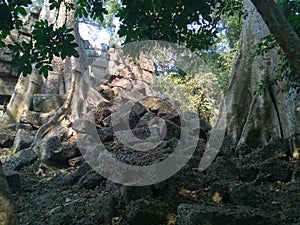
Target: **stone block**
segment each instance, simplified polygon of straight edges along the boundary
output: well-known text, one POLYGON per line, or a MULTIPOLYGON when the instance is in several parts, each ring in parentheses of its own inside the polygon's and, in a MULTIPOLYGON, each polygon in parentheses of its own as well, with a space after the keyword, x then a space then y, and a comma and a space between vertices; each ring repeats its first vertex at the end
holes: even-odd
POLYGON ((66 100, 66 96, 62 95, 54 94, 35 94, 33 97, 33 110, 37 112, 49 112, 53 110, 56 110, 63 105, 64 101, 66 100))
POLYGON ((260 209, 247 206, 241 206, 237 207, 233 206, 224 207, 201 205, 196 205, 180 204, 177 210, 178 214, 176 224, 181 225, 208 225, 206 224, 214 225, 218 225, 222 224, 239 225, 241 224, 246 225, 254 225, 252 224, 260 225, 279 224, 275 223, 267 213, 260 209))

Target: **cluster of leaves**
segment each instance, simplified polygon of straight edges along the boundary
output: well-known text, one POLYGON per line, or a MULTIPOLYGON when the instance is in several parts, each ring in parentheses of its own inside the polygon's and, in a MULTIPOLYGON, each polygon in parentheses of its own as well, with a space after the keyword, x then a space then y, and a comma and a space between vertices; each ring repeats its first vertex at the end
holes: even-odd
POLYGON ((11 30, 15 29, 19 29, 23 26, 23 22, 20 18, 20 15, 24 17, 27 13, 26 7, 30 4, 32 4, 31 0, 10 0, 4 1, 6 0, 0 0, 0 30, 0 47, 5 47, 5 42, 2 40, 4 39, 10 34, 11 30))
POLYGON ((39 74, 43 74, 46 78, 48 76, 48 72, 53 70, 51 63, 54 57, 55 56, 64 59, 68 56, 69 57, 73 56, 78 57, 78 53, 76 50, 77 45, 78 44, 74 43, 75 38, 72 33, 74 29, 68 28, 64 25, 58 28, 54 28, 54 24, 48 24, 48 21, 44 20, 40 20, 42 21, 37 21, 32 32, 32 38, 30 42, 22 41, 21 43, 17 43, 8 45, 8 46, 15 54, 14 66, 18 69, 18 74, 23 73, 24 77, 25 76, 32 73, 32 64, 39 70, 39 74))
MULTIPOLYGON (((61 27, 57 27, 44 20, 37 21, 34 27, 29 41, 24 40, 20 42, 15 42, 6 46, 5 39, 13 29, 20 30, 24 24, 24 16, 28 15, 28 10, 32 4, 32 0, 0 0, 0 8, 1 12, 0 17, 0 47, 7 47, 14 52, 14 65, 17 69, 19 74, 23 74, 25 76, 31 73, 34 65, 38 72, 46 77, 53 69, 51 65, 54 56, 64 59, 71 56, 78 57, 79 55, 76 49, 77 45, 75 41, 74 33, 72 28, 67 27, 66 23, 69 18, 66 18, 65 23, 61 27)), ((103 2, 98 0, 78 0, 76 4, 62 0, 49 0, 50 6, 50 10, 57 10, 61 7, 62 3, 66 6, 66 10, 70 11, 74 11, 75 18, 79 18, 83 17, 103 21, 103 15, 108 12, 103 7, 103 2)))
POLYGON ((148 39, 151 40, 161 40, 176 43, 183 44, 192 49, 204 49, 211 45, 216 35, 216 23, 212 17, 213 9, 212 5, 215 4, 215 1, 202 0, 201 1, 191 0, 182 0, 178 1, 168 0, 151 0, 147 1, 133 0, 123 0, 122 3, 124 7, 119 11, 119 17, 122 18, 119 34, 121 36, 126 36, 126 43, 135 41, 148 39))

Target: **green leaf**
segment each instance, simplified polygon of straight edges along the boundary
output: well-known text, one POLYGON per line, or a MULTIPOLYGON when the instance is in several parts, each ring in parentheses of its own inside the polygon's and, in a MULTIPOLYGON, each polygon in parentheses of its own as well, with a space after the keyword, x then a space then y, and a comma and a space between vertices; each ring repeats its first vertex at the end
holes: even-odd
POLYGON ((27 14, 27 12, 24 7, 19 7, 15 10, 18 10, 16 11, 22 15, 22 16, 26 16, 27 14))

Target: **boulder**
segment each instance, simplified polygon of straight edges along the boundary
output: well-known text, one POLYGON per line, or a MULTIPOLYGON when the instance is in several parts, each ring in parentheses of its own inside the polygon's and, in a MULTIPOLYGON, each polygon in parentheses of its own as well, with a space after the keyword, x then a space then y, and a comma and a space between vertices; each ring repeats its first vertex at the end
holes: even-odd
POLYGON ((153 195, 152 190, 150 186, 140 186, 142 187, 136 186, 130 186, 122 185, 120 190, 122 195, 126 206, 127 205, 132 201, 140 199, 145 199, 152 196, 153 195))
POLYGON ((260 209, 247 206, 230 206, 224 207, 218 206, 200 205, 196 205, 182 204, 178 206, 177 213, 177 224, 180 225, 219 225, 223 224, 238 225, 260 225, 279 224, 274 222, 274 221, 267 213, 260 209))
POLYGON ((159 203, 152 201, 148 201, 143 199, 139 199, 141 200, 131 201, 126 207, 126 211, 125 213, 127 222, 131 225, 152 225, 165 224, 167 216, 167 211, 166 207, 159 204, 159 203))
POLYGON ((13 192, 11 193, 16 193, 20 191, 22 186, 21 185, 21 175, 18 171, 14 171, 10 170, 9 171, 5 171, 5 175, 9 186, 11 191, 13 192))
POLYGON ((35 94, 33 97, 33 110, 37 112, 42 112, 44 113, 49 112, 53 110, 55 110, 62 106, 65 100, 66 100, 66 96, 62 95, 48 94, 35 94))
POLYGON ((10 171, 8 170, 17 171, 21 169, 21 168, 32 164, 37 158, 37 156, 30 150, 32 149, 26 148, 28 149, 24 149, 16 153, 5 163, 4 168, 5 171, 10 171))
POLYGON ((11 148, 13 146, 15 133, 12 131, 8 129, 1 129, 0 132, 0 148, 11 148))
POLYGON ((29 148, 34 139, 34 137, 31 133, 26 130, 22 129, 19 129, 16 134, 16 136, 14 142, 13 148, 14 152, 17 152, 23 149, 28 148, 29 148))
POLYGON ((208 183, 211 183, 217 181, 233 181, 238 180, 239 176, 238 171, 235 165, 231 160, 224 157, 218 157, 214 163, 210 165, 206 171, 207 176, 206 179, 208 183))
POLYGON ((9 187, 4 174, 3 171, 1 161, 0 164, 0 224, 3 225, 17 225, 19 224, 17 216, 17 213, 9 187))

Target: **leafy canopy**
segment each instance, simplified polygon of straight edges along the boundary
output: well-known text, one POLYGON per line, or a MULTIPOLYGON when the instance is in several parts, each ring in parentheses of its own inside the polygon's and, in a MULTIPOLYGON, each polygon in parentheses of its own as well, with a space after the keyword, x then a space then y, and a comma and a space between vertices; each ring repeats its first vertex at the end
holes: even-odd
MULTIPOLYGON (((114 1, 114 5, 110 5, 114 12, 117 8, 121 22, 121 26, 118 35, 126 37, 125 42, 129 42, 146 39, 157 40, 163 40, 184 45, 192 49, 206 49, 214 43, 218 31, 217 26, 224 9, 228 12, 236 10, 240 10, 241 0, 180 0, 176 1, 172 0, 121 0, 123 7, 119 7, 118 2, 114 1)), ((65 25, 58 27, 45 21, 37 21, 34 27, 29 41, 23 41, 20 43, 14 43, 7 46, 15 52, 15 62, 14 66, 17 67, 19 74, 27 75, 31 73, 33 64, 39 71, 39 74, 47 76, 49 71, 53 70, 51 63, 55 56, 62 58, 73 56, 78 57, 73 29, 66 25, 69 18, 66 18, 65 25)), ((32 4, 32 0, 0 0, 0 47, 5 47, 5 39, 13 29, 20 30, 24 23, 23 17, 29 13, 29 9, 32 4)), ((107 0, 79 0, 75 1, 55 0, 49 0, 51 10, 59 9, 63 3, 67 10, 73 10, 75 18, 86 18, 98 21, 103 21, 105 17, 109 12, 105 8, 108 4, 107 0)))

